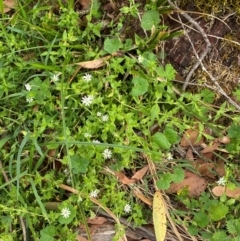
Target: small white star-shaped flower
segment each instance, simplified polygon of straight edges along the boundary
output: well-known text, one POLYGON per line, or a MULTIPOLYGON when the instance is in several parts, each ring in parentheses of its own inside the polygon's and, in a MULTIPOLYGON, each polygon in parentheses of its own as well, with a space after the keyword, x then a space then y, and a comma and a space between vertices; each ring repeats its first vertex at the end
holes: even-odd
POLYGON ((61 210, 61 214, 64 218, 68 218, 70 216, 71 212, 69 209, 70 208, 64 208, 61 210))
POLYGON ((97 190, 91 191, 92 192, 88 195, 92 198, 97 198, 98 195, 100 191, 96 189, 97 190))
POLYGON ((108 159, 111 158, 112 154, 111 150, 109 150, 108 148, 104 150, 102 154, 103 154, 104 159, 108 159))
POLYGON ((86 106, 90 106, 92 103, 94 99, 94 97, 90 95, 86 96, 85 95, 82 99, 82 103, 86 106))
POLYGON ((220 178, 217 182, 218 186, 219 185, 225 186, 226 181, 224 177, 220 177, 220 178))
POLYGON ((128 213, 131 212, 131 205, 127 204, 124 206, 124 212, 128 213))
POLYGON ((105 122, 108 121, 109 117, 108 115, 103 115, 101 118, 103 119, 101 120, 105 122))
POLYGON ((27 98, 26 101, 29 103, 31 103, 33 100, 32 96, 31 98, 27 98))
POLYGON ((84 81, 86 82, 90 82, 92 79, 92 75, 87 73, 86 73, 84 77, 83 78, 84 81))
POLYGON ((100 117, 102 116, 102 113, 101 112, 97 112, 97 116, 100 117))
POLYGON ((28 82, 26 85, 25 83, 25 87, 27 91, 30 91, 31 90, 31 86, 28 82))
POLYGON ((51 78, 52 81, 55 82, 59 81, 59 75, 62 73, 56 73, 58 74, 53 74, 51 78))

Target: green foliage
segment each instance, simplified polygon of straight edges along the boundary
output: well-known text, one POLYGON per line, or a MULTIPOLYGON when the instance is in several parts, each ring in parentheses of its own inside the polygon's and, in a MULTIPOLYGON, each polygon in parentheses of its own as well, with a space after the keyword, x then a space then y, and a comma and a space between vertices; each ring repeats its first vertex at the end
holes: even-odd
MULTIPOLYGON (((23 218, 29 233, 29 238, 33 240, 76 240, 77 233, 71 231, 81 223, 86 223, 85 219, 94 213, 93 204, 88 196, 95 196, 102 205, 109 208, 116 216, 125 216, 137 226, 148 223, 151 218, 151 210, 146 208, 136 197, 131 190, 120 184, 113 171, 135 170, 146 165, 148 158, 155 163, 158 177, 157 187, 162 190, 167 190, 172 183, 180 183, 184 178, 186 164, 174 156, 183 132, 193 126, 195 121, 200 122, 203 131, 205 125, 217 130, 222 128, 215 122, 223 115, 228 107, 224 102, 218 110, 209 107, 213 102, 215 94, 206 89, 197 94, 187 93, 178 94, 174 80, 176 72, 171 64, 162 65, 154 51, 160 42, 182 34, 182 32, 170 32, 167 26, 161 24, 162 14, 172 13, 172 8, 163 1, 151 1, 143 7, 132 0, 120 9, 121 15, 117 23, 103 14, 101 1, 93 0, 89 12, 84 12, 84 18, 74 7, 74 1, 58 1, 59 6, 52 6, 47 0, 42 7, 36 2, 27 2, 12 15, 2 13, 0 24, 0 97, 1 101, 0 116, 0 146, 1 170, 7 175, 0 179, 1 197, 0 233, 3 240, 23 240, 23 235, 19 227, 19 218, 23 218), (136 23, 137 33, 144 30, 145 36, 138 35, 132 30, 132 22, 136 23), (208 118, 210 111, 217 111, 211 124, 208 118), (64 190, 62 184, 71 187, 74 193, 64 190), (126 204, 131 205, 131 211, 125 213, 124 208, 126 204), (64 217, 62 209, 67 209, 70 213, 64 217), (95 65, 99 59, 100 66, 95 65)), ((234 201, 227 199, 215 200, 205 193, 197 200, 188 198, 186 188, 175 196, 188 209, 189 219, 188 229, 194 235, 205 233, 214 241, 228 233, 237 238, 240 224, 232 216, 234 201), (226 221, 225 229, 213 235, 213 224, 226 221)), ((236 114, 234 123, 227 131, 231 141, 226 147, 232 154, 240 151, 239 118, 236 114)), ((142 181, 135 184, 148 193, 153 182, 149 174, 142 181)), ((120 226, 116 231, 116 240, 122 235, 124 229, 120 226)), ((178 211, 181 217, 185 217, 186 213, 178 211)))
POLYGON ((150 10, 146 12, 145 12, 142 18, 141 27, 145 30, 152 30, 150 29, 154 26, 158 26, 159 22, 160 24, 159 12, 154 10, 150 10))

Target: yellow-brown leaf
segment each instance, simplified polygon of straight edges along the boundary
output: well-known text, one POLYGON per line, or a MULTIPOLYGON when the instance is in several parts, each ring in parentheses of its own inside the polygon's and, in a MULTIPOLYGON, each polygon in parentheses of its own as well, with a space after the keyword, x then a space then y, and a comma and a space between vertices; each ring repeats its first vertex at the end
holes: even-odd
POLYGON ((164 200, 159 190, 154 194, 153 205, 153 220, 155 233, 157 241, 164 241, 165 239, 167 226, 166 221, 166 213, 164 200))

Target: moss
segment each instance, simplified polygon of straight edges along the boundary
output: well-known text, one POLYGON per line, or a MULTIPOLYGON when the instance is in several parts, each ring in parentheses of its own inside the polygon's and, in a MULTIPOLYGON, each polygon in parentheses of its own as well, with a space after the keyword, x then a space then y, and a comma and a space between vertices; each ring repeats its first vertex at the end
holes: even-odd
POLYGON ((194 5, 198 10, 198 11, 210 14, 217 15, 227 14, 236 12, 238 15, 239 17, 240 15, 240 0, 208 0, 210 1, 202 0, 184 0, 183 2, 182 0, 180 4, 183 8, 185 5, 185 7, 189 4, 194 5))

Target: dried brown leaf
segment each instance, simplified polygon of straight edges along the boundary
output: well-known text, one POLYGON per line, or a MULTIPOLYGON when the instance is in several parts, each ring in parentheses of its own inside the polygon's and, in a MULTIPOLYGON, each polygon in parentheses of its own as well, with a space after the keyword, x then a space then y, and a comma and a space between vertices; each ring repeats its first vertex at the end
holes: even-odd
POLYGON ((79 2, 83 9, 88 9, 89 8, 91 4, 91 0, 79 0, 79 2))
POLYGON ((136 186, 133 191, 136 196, 145 203, 149 205, 150 206, 152 206, 152 200, 151 200, 144 195, 136 186))
POLYGON ((207 185, 208 182, 203 178, 195 174, 188 171, 185 171, 185 178, 182 182, 178 183, 174 183, 170 185, 170 187, 167 191, 167 193, 176 193, 181 189, 187 187, 188 187, 188 190, 189 196, 193 197, 197 197, 206 189, 207 185))
POLYGON ((199 135, 199 131, 195 129, 191 129, 187 130, 184 134, 180 144, 182 147, 199 146, 203 143, 203 138, 200 139, 200 141, 196 142, 199 135))
POLYGON ((76 239, 78 241, 87 241, 89 240, 85 238, 79 235, 78 235, 76 239))
POLYGON ((186 158, 185 156, 186 160, 193 161, 194 161, 193 153, 191 148, 189 148, 186 154, 186 158))
POLYGON ((212 191, 215 196, 219 196, 217 197, 224 195, 222 194, 227 194, 225 195, 232 198, 236 198, 236 199, 240 197, 240 188, 237 188, 233 190, 231 190, 225 187, 221 186, 217 186, 213 188, 212 191))
POLYGON ((201 175, 202 176, 207 177, 213 179, 215 178, 215 174, 214 176, 213 171, 215 166, 214 163, 202 163, 204 164, 200 164, 197 169, 197 170, 201 175))
POLYGON ((4 0, 3 3, 4 7, 3 11, 5 12, 3 13, 6 13, 10 11, 16 7, 17 3, 17 1, 15 0, 4 0))
POLYGON ((123 184, 130 184, 136 182, 136 180, 128 179, 130 178, 126 177, 124 173, 120 172, 116 172, 116 176, 118 177, 120 182, 123 184))
POLYGON ((96 218, 88 219, 87 223, 90 224, 100 225, 108 221, 107 220, 107 219, 103 217, 94 217, 96 218))
POLYGON ((149 168, 150 167, 146 166, 145 167, 141 169, 134 174, 131 179, 134 180, 141 180, 148 170, 149 168))
POLYGON ((218 142, 214 142, 216 143, 212 143, 214 144, 210 146, 206 146, 201 152, 202 154, 212 152, 218 149, 219 143, 218 142))
POLYGON ((96 69, 101 67, 105 65, 106 63, 104 62, 112 57, 113 56, 109 55, 107 56, 102 58, 89 61, 81 62, 75 64, 78 65, 82 67, 82 68, 89 69, 96 69))

